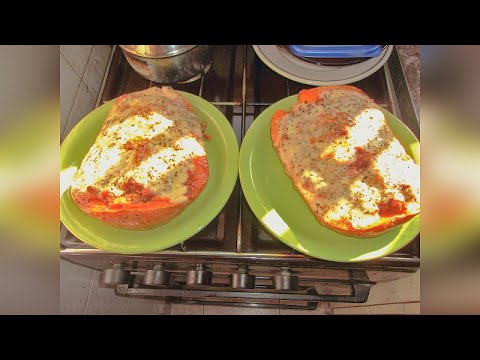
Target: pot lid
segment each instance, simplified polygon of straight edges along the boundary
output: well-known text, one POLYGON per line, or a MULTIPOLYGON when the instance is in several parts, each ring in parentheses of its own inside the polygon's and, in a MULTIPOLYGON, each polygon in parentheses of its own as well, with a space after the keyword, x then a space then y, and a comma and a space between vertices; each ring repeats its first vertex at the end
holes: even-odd
POLYGON ((122 49, 131 53, 138 56, 150 58, 160 58, 173 56, 181 54, 190 50, 198 45, 119 45, 122 49))

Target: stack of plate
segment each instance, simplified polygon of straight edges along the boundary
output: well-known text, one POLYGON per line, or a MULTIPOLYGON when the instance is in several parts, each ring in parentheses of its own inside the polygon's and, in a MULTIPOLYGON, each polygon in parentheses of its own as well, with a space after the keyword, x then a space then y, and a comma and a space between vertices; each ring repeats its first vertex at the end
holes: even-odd
POLYGON ((255 52, 266 65, 279 74, 297 82, 310 85, 335 85, 348 84, 361 80, 379 70, 389 58, 393 49, 393 45, 382 46, 378 45, 374 46, 368 45, 359 47, 355 49, 360 55, 356 55, 346 46, 330 46, 324 49, 320 46, 298 45, 253 45, 255 52))

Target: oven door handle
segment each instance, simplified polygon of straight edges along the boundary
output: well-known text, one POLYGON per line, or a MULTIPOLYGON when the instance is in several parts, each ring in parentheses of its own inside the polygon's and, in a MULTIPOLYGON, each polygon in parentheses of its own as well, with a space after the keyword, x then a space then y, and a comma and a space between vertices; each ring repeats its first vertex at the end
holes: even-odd
POLYGON ((256 307, 315 310, 319 302, 365 303, 368 298, 370 290, 374 282, 370 281, 365 271, 354 270, 350 270, 351 284, 352 290, 350 295, 318 294, 317 290, 313 287, 308 288, 301 292, 286 291, 282 292, 262 291, 255 291, 255 289, 249 289, 249 291, 224 288, 212 289, 212 287, 187 288, 180 286, 175 288, 163 286, 133 287, 129 284, 118 284, 116 287, 117 293, 124 295, 131 296, 163 297, 171 299, 172 302, 181 303, 211 305, 228 305, 256 307), (298 301, 305 302, 306 305, 281 304, 280 301, 298 301), (276 304, 259 302, 260 301, 279 301, 276 304), (238 300, 245 300, 240 304, 238 300))

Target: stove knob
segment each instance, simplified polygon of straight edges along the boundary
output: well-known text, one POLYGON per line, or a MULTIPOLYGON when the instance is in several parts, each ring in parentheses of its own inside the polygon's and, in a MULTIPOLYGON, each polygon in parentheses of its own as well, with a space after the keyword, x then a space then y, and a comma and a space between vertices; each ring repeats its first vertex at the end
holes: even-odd
POLYGON ((125 284, 129 282, 130 272, 123 269, 123 266, 120 264, 113 264, 113 267, 110 269, 106 269, 103 271, 103 275, 102 277, 103 283, 110 285, 125 284))
POLYGON ((203 264, 197 264, 195 269, 194 269, 187 271, 187 275, 186 280, 187 285, 208 285, 211 283, 212 279, 212 272, 206 268, 207 267, 203 264))
POLYGON ((231 275, 230 283, 232 288, 239 289, 237 288, 244 289, 253 289, 255 286, 255 276, 248 273, 248 267, 246 266, 242 266, 238 267, 237 272, 231 275))
POLYGON ((279 274, 275 275, 273 279, 274 286, 275 290, 298 290, 299 286, 299 281, 298 277, 293 275, 292 271, 288 268, 282 268, 282 269, 279 274))
POLYGON ((158 265, 154 265, 153 270, 147 270, 145 273, 143 280, 143 284, 146 285, 169 285, 171 276, 171 273, 166 271, 163 264, 156 264, 158 265))

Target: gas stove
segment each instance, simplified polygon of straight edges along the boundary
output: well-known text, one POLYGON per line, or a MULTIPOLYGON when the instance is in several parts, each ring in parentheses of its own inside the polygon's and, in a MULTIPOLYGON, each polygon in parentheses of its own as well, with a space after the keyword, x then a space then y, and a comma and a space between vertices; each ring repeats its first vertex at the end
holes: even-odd
MULTIPOLYGON (((163 297, 174 302, 237 306, 288 308, 314 310, 319 302, 342 302, 361 303, 367 301, 370 289, 376 282, 393 280, 417 271, 420 266, 420 234, 405 247, 386 257, 362 263, 337 263, 309 257, 286 246, 263 228, 248 206, 238 181, 226 205, 216 218, 199 233, 179 245, 156 253, 129 255, 114 254, 93 248, 78 239, 62 226, 60 257, 82 265, 103 271, 103 282, 116 288, 117 295, 163 297)), ((247 130, 257 116, 271 104, 310 86, 291 81, 272 71, 258 58, 251 46, 237 45, 214 46, 213 61, 207 72, 198 80, 171 86, 175 89, 198 95, 215 105, 229 120, 240 144, 247 130)), ((363 90, 379 104, 397 116, 419 138, 419 125, 397 51, 394 49, 387 63, 378 71, 353 85, 363 90)), ((118 46, 111 60, 105 84, 97 105, 126 93, 161 85, 144 79, 130 67, 118 46)))

